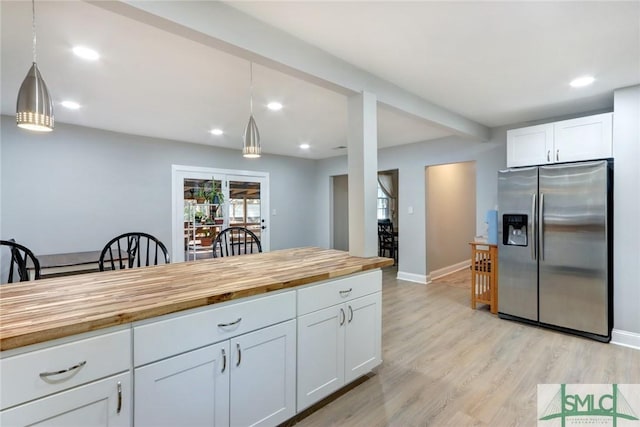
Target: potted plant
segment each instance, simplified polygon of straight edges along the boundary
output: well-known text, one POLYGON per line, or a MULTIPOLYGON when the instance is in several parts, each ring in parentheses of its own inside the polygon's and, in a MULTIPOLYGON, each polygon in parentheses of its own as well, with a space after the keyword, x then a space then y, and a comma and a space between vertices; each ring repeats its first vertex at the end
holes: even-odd
POLYGON ((212 204, 221 205, 224 203, 224 194, 221 190, 220 188, 216 188, 214 183, 214 187, 212 191, 208 193, 208 199, 212 204))
POLYGON ((211 229, 207 227, 202 230, 202 234, 199 238, 201 243, 201 246, 210 246, 212 245, 213 237, 211 229))
POLYGON ((207 194, 205 193, 204 189, 199 189, 196 194, 196 202, 199 204, 201 204, 205 202, 207 198, 207 194))

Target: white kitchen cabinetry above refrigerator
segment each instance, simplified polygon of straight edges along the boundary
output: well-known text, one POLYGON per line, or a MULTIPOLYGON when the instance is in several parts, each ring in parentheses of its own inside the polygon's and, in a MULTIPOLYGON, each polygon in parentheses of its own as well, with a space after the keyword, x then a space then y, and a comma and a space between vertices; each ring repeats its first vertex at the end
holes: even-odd
POLYGON ((608 158, 612 157, 612 136, 613 112, 601 114, 511 130, 507 131, 507 167, 513 167, 539 165, 608 158))

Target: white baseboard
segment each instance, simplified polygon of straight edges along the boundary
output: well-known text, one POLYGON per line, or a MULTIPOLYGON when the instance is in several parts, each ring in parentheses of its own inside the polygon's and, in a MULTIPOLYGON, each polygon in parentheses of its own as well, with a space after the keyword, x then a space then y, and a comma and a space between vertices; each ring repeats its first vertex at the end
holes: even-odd
POLYGON ((618 330, 614 328, 612 331, 612 336, 611 343, 614 344, 632 348, 640 351, 640 334, 632 332, 622 330, 618 330))
POLYGON ((428 274, 427 278, 429 282, 452 273, 462 270, 470 266, 470 260, 466 260, 440 269, 435 270, 428 274))
POLYGON ((400 280, 408 281, 423 284, 428 284, 427 279, 428 278, 424 275, 410 273, 398 271, 397 275, 397 279, 400 280))

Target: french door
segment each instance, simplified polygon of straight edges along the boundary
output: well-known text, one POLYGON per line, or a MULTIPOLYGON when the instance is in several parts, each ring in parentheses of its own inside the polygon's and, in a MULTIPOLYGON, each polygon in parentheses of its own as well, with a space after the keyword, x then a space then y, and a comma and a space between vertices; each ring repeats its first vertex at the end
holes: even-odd
POLYGON ((230 226, 243 226, 254 232, 260 240, 264 252, 269 251, 269 208, 268 173, 172 165, 172 258, 173 262, 189 261, 212 257, 212 241, 221 230, 230 226))

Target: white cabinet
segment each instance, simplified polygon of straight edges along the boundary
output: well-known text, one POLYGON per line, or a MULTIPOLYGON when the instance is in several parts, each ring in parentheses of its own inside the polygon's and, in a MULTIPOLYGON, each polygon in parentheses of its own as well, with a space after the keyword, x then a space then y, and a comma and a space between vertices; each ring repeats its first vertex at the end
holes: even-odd
POLYGON ((98 335, 94 333, 81 336, 76 341, 54 343, 50 346, 20 349, 14 354, 5 353, 0 361, 0 370, 2 374, 0 401, 0 426, 42 425, 47 426, 131 426, 132 394, 130 367, 131 353, 131 335, 128 329, 98 335))
POLYGON ((296 412, 295 398, 296 382, 296 319, 240 336, 230 340, 231 348, 230 399, 230 426, 275 426, 294 416, 296 412))
POLYGON ((606 113, 596 115, 511 130, 507 131, 507 167, 514 167, 587 160, 607 158, 612 157, 612 137, 613 113, 606 113))
POLYGON ((79 426, 96 426, 123 427, 131 425, 132 391, 131 387, 130 372, 115 376, 72 389, 0 412, 0 425, 7 427, 32 425, 45 426, 63 426, 68 427, 79 426))
POLYGON ((613 113, 607 113, 593 116, 584 117, 558 122, 554 124, 554 156, 556 162, 578 161, 585 160, 599 159, 612 157, 612 131, 613 113))
POLYGON ((222 426, 229 425, 229 342, 225 341, 154 363, 135 369, 135 400, 136 406, 134 422, 137 427, 170 427, 182 425, 189 426, 222 426))
POLYGON ((381 293, 379 292, 346 303, 346 312, 347 318, 345 332, 345 383, 348 383, 362 376, 381 363, 381 293))
POLYGON ((306 408, 368 372, 381 363, 381 281, 380 270, 301 290, 298 295, 298 305, 303 311, 298 314, 298 387, 297 392, 298 412, 306 408), (325 308, 317 307, 319 302, 335 303, 325 308))
POLYGON ((188 313, 134 326, 135 396, 135 423, 137 427, 186 425, 195 426, 276 426, 295 415, 296 346, 295 292, 291 291, 188 313))
POLYGON ((547 158, 553 150, 553 124, 545 124, 541 125, 527 127, 507 131, 507 166, 510 167, 544 164, 548 162, 547 158))

